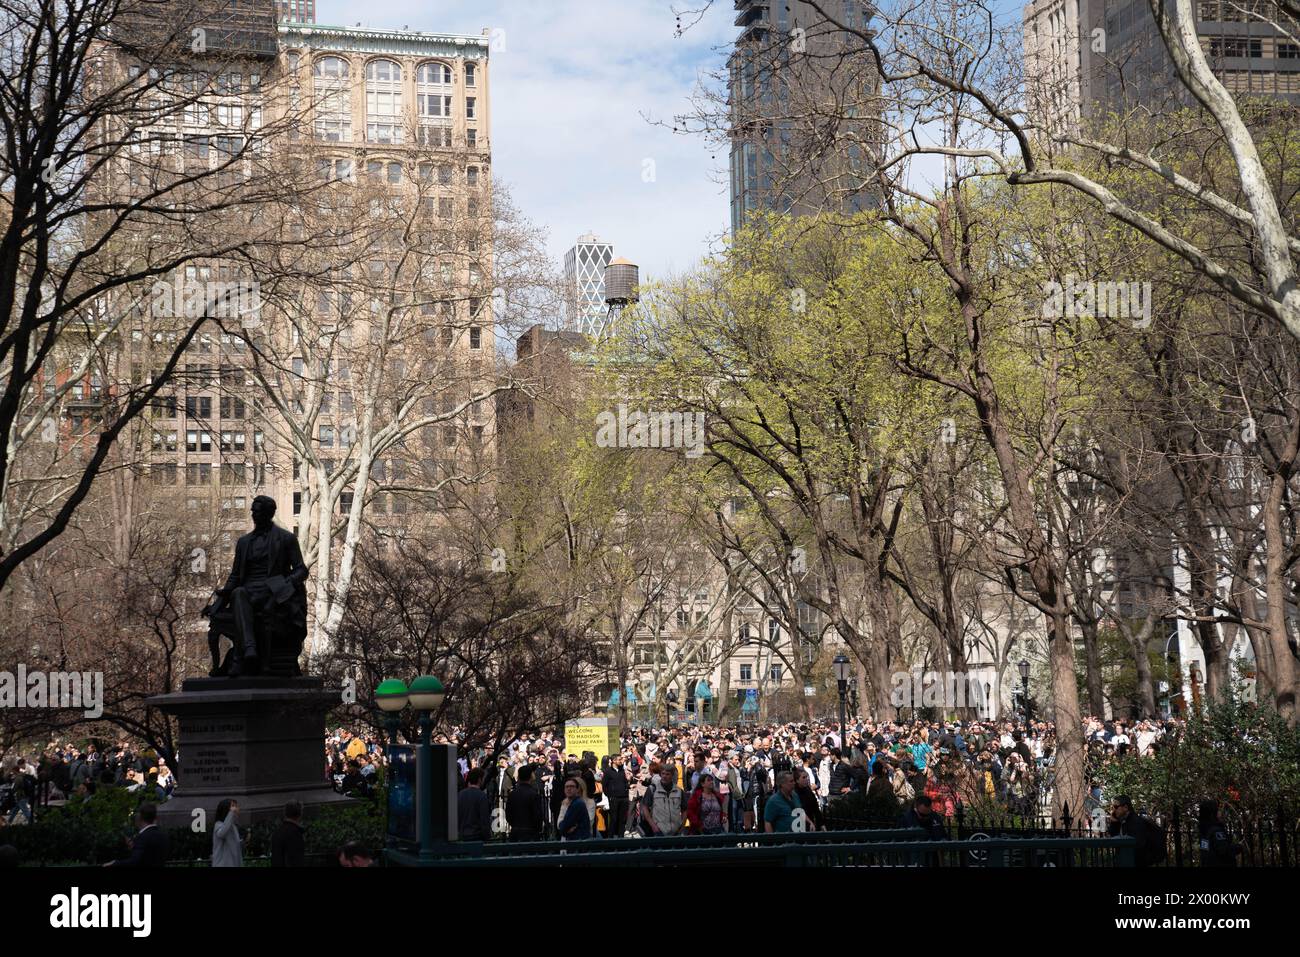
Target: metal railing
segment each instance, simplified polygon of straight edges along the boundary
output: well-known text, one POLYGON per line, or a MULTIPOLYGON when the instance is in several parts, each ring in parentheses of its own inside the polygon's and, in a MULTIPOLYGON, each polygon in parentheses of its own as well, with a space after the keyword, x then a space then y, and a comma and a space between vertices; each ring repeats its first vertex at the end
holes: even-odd
MULTIPOLYGON (((795 839, 810 845, 866 843, 914 840, 917 832, 909 829, 852 831, 824 831, 801 834, 781 833, 733 832, 704 835, 679 835, 663 837, 596 839, 580 843, 583 853, 616 853, 651 847, 658 849, 679 849, 753 848, 789 843, 795 839)), ((552 854, 573 844, 554 841, 532 842, 494 842, 478 844, 465 843, 465 855, 477 857, 507 857, 552 854)))
MULTIPOLYGON (((1097 821, 1092 816, 1055 818, 1049 814, 988 813, 986 809, 968 809, 959 803, 955 814, 943 820, 948 837, 959 840, 982 840, 988 838, 1093 838, 1106 836, 1105 820, 1097 821)), ((1280 808, 1275 814, 1250 817, 1234 812, 1227 815, 1226 827, 1230 840, 1239 845, 1238 865, 1257 867, 1300 867, 1300 820, 1280 808)), ((1200 865, 1200 834, 1196 815, 1175 808, 1170 812, 1150 815, 1165 832, 1164 867, 1195 867, 1200 865)), ((836 812, 833 802, 826 812, 827 823, 833 833, 859 833, 880 827, 878 833, 893 834, 890 822, 878 823, 836 812)))
POLYGON ((687 838, 685 845, 670 837, 623 841, 589 841, 539 845, 516 845, 540 850, 515 854, 454 855, 436 859, 430 867, 460 867, 615 866, 626 867, 705 866, 860 867, 990 867, 994 868, 1073 867, 1133 867, 1135 842, 1130 838, 1009 838, 959 841, 879 840, 886 833, 897 839, 900 832, 876 831, 865 834, 849 832, 809 834, 753 835, 720 835, 716 836, 749 838, 741 843, 702 846, 703 838, 687 838), (628 844, 632 847, 606 847, 610 844, 628 844))

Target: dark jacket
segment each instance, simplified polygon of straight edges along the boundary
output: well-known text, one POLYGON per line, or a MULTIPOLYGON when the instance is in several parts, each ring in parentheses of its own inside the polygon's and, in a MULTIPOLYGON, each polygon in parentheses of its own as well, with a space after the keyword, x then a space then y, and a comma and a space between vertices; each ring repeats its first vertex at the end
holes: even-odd
POLYGON ((809 821, 815 826, 816 830, 822 830, 824 826, 824 817, 816 793, 810 788, 802 788, 796 787, 795 793, 799 800, 801 806, 805 812, 809 821))
POLYGON ((514 841, 533 841, 541 839, 545 826, 546 818, 542 796, 529 782, 521 782, 511 791, 506 800, 506 819, 511 829, 510 839, 514 841))
POLYGON ((491 817, 492 811, 492 803, 482 789, 475 787, 466 787, 457 795, 458 831, 460 840, 485 841, 491 837, 492 831, 491 817))
POLYGON ((580 799, 574 799, 570 803, 558 826, 558 831, 561 837, 567 841, 591 839, 591 817, 585 802, 580 799))
POLYGON ((139 831, 134 839, 131 853, 128 858, 114 862, 114 866, 135 867, 162 867, 167 863, 169 842, 165 832, 155 824, 139 831))
POLYGON ((493 766, 485 769, 484 789, 488 800, 492 806, 503 805, 515 784, 512 770, 507 767, 503 776, 501 767, 493 766))
POLYGON ((926 832, 926 840, 937 841, 947 840, 947 836, 941 815, 932 811, 927 821, 923 821, 912 806, 899 819, 899 826, 903 828, 918 828, 926 832))
POLYGON ((1236 857, 1241 851, 1241 846, 1231 841, 1227 831, 1221 823, 1201 827, 1199 844, 1200 862, 1201 867, 1237 867, 1236 857))
POLYGON ((550 800, 551 820, 558 822, 560 808, 564 800, 563 783, 567 776, 565 764, 557 760, 550 764, 551 774, 551 787, 550 800))
POLYGON ((272 836, 271 847, 271 866, 276 867, 305 867, 305 847, 303 827, 297 822, 284 819, 272 836))
POLYGON ((1122 821, 1111 820, 1108 825, 1108 836, 1129 836, 1135 838, 1135 864, 1139 867, 1147 866, 1150 862, 1151 850, 1151 833, 1146 821, 1134 811, 1130 811, 1122 821))
POLYGON ((844 788, 853 787, 850 765, 842 760, 834 763, 829 776, 829 792, 831 796, 839 795, 844 788))
MULTIPOLYGON (((296 535, 273 523, 270 533, 269 576, 282 576, 289 580, 293 589, 291 598, 280 607, 293 630, 293 638, 300 641, 305 640, 307 628, 307 601, 305 583, 308 574, 296 535)), ((247 557, 255 531, 241 536, 237 541, 232 569, 222 591, 228 596, 247 581, 247 557)))
POLYGON ((616 768, 610 764, 604 771, 601 781, 602 792, 611 799, 621 798, 626 799, 629 794, 629 786, 626 772, 622 767, 616 768))

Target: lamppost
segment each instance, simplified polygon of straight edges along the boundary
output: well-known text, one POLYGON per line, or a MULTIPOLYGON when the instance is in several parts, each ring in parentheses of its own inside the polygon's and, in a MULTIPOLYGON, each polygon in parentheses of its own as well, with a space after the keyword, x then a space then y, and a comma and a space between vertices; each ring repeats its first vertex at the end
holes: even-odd
MULTIPOLYGON (((442 843, 450 838, 445 822, 435 835, 434 825, 435 779, 431 735, 433 724, 432 713, 440 707, 445 697, 445 689, 438 678, 426 675, 416 678, 408 687, 398 679, 388 679, 380 684, 375 694, 379 707, 390 715, 390 726, 395 740, 397 716, 408 703, 419 713, 419 742, 417 747, 416 770, 417 837, 420 864, 428 864, 434 860, 435 841, 442 843)), ((450 800, 446 792, 450 780, 444 769, 442 784, 442 804, 450 800)), ((440 807, 440 817, 444 822, 448 819, 448 807, 440 807)))
POLYGON ((1167 638, 1164 650, 1164 655, 1166 676, 1165 680, 1166 688, 1166 718, 1172 716, 1173 710, 1173 699, 1172 668, 1177 652, 1171 650, 1170 646, 1174 638, 1178 637, 1178 632, 1176 628, 1167 638))
POLYGON ((1021 659, 1017 666, 1022 682, 1022 694, 1024 705, 1026 725, 1031 721, 1031 710, 1029 701, 1028 686, 1028 679, 1031 665, 1027 659, 1021 659))
MULTIPOLYGON (((407 705, 409 698, 409 692, 405 683, 398 679, 386 679, 376 688, 375 699, 378 706, 384 714, 384 726, 388 733, 389 745, 385 785, 386 794, 392 787, 392 775, 395 761, 399 723, 398 715, 407 705)), ((385 801, 385 846, 391 848, 394 844, 391 829, 388 806, 390 802, 385 801)))
POLYGON ((833 659, 833 667, 837 682, 840 708, 840 726, 841 752, 847 754, 848 744, 846 717, 846 703, 848 684, 850 673, 850 662, 847 656, 840 654, 833 659))

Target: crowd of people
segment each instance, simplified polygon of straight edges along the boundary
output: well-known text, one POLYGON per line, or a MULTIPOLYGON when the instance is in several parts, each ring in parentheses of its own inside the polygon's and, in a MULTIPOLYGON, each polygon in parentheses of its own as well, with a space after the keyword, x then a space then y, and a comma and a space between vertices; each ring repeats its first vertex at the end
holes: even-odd
MULTIPOLYGON (((799 723, 761 729, 694 727, 636 729, 624 737, 618 753, 602 757, 566 751, 562 739, 541 735, 522 735, 498 754, 477 753, 461 757, 463 812, 471 840, 506 835, 511 839, 617 837, 823 828, 831 812, 850 823, 893 823, 915 813, 918 799, 941 821, 953 817, 960 805, 995 807, 1035 824, 1049 806, 1055 738, 1051 724, 1042 721, 854 722, 843 736, 835 723, 799 723), (588 809, 585 825, 572 807, 580 803, 588 809)), ((1097 763, 1130 753, 1149 754, 1167 732, 1165 722, 1090 721, 1086 727, 1091 759, 1097 763)), ((1103 797, 1097 784, 1090 798, 1101 809, 1103 797)))
POLYGON ((18 755, 6 762, 0 777, 0 822, 11 824, 20 819, 30 824, 41 807, 64 802, 75 795, 88 796, 103 788, 123 788, 155 802, 166 801, 176 787, 176 778, 166 760, 148 747, 135 747, 122 740, 110 747, 92 742, 79 746, 62 740, 52 742, 37 755, 18 755))
MULTIPOLYGON (((996 809, 1030 826, 1049 823, 1055 735, 1050 722, 1014 720, 945 720, 875 721, 857 719, 843 731, 833 722, 788 723, 764 728, 685 725, 630 730, 612 755, 568 751, 562 736, 525 733, 496 751, 460 748, 459 834, 462 840, 556 841, 748 832, 817 831, 837 819, 841 827, 890 825, 921 828, 937 839, 948 834, 946 822, 964 808, 996 809)), ((122 742, 111 748, 54 743, 39 756, 17 758, 6 768, 0 807, 0 822, 31 821, 41 804, 106 787, 128 787, 152 807, 167 800, 177 781, 166 761, 152 751, 122 742)), ((325 738, 325 774, 338 791, 367 799, 377 794, 387 759, 382 737, 338 728, 325 738)), ((1084 722, 1090 766, 1160 749, 1174 722, 1088 719, 1084 722)), ((1124 796, 1106 797, 1094 779, 1083 821, 1099 832, 1127 833, 1144 828, 1124 796)), ((239 805, 232 799, 215 808, 213 864, 239 863, 239 805)), ((289 806, 281 830, 291 846, 301 824, 301 810, 289 806)), ((455 728, 437 738, 441 743, 458 744, 459 732, 455 728)))

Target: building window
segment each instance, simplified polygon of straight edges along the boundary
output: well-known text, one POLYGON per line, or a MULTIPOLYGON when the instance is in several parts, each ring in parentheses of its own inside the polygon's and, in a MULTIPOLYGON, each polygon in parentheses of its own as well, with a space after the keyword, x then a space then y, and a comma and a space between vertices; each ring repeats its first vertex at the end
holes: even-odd
POLYGON ((366 70, 367 141, 381 143, 402 143, 401 67, 395 62, 384 58, 368 62, 366 70))
POLYGON ((739 666, 739 679, 741 682, 748 683, 752 681, 752 664, 743 664, 739 666))
POLYGON ((1215 58, 1241 58, 1246 57, 1257 58, 1262 56, 1262 39, 1239 37, 1217 37, 1210 39, 1210 57, 1215 58))
POLYGON ((476 119, 476 97, 467 97, 466 102, 466 118, 470 120, 476 119))
POLYGON ((769 678, 773 682, 779 683, 782 679, 783 671, 783 666, 779 664, 773 664, 770 668, 769 678))
POLYGON ((470 350, 479 350, 481 347, 481 329, 477 326, 471 326, 469 329, 470 350))
POLYGON ((452 70, 447 64, 434 62, 421 65, 417 71, 416 82, 417 114, 419 121, 418 138, 422 145, 451 147, 452 85, 452 70))
POLYGON ((775 642, 779 638, 780 632, 780 627, 778 622, 774 619, 768 619, 768 638, 769 642, 775 642))
POLYGON ((467 185, 472 186, 477 186, 479 182, 479 168, 471 166, 467 168, 466 174, 467 180, 467 185))
POLYGON ((465 63, 465 82, 467 87, 475 87, 476 83, 476 64, 472 63, 465 63))
POLYGON ((349 141, 351 137, 351 108, 348 66, 346 61, 337 56, 323 56, 314 61, 313 83, 316 117, 316 133, 319 138, 331 141, 349 141))

